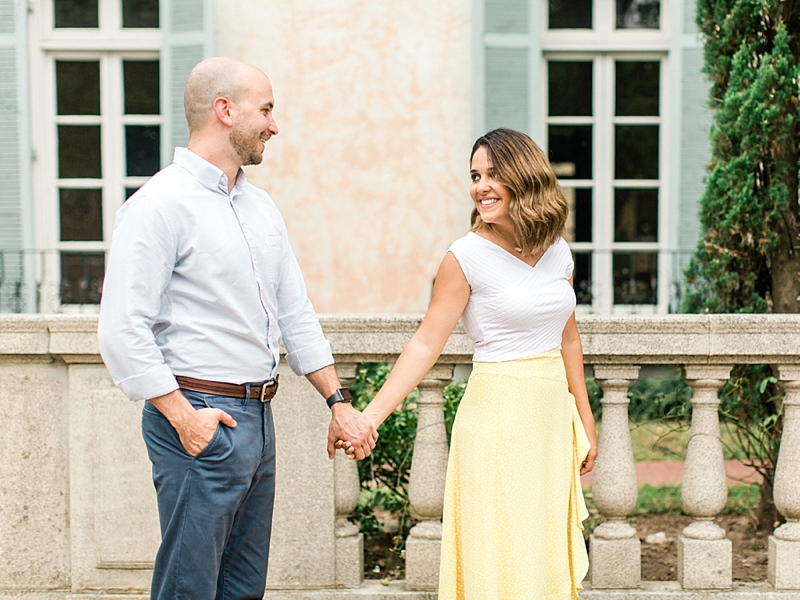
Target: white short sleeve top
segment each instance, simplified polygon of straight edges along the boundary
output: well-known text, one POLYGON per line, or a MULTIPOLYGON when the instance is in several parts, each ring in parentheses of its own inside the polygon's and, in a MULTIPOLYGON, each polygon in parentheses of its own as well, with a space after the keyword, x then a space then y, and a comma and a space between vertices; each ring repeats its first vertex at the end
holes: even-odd
POLYGON ((567 242, 561 237, 549 247, 533 267, 489 240, 471 232, 453 243, 448 250, 456 257, 471 288, 470 296, 462 317, 462 321, 469 337, 475 344, 474 361, 496 362, 534 356, 551 349, 560 349, 563 330, 576 305, 575 293, 569 281, 573 271, 573 258, 567 242))

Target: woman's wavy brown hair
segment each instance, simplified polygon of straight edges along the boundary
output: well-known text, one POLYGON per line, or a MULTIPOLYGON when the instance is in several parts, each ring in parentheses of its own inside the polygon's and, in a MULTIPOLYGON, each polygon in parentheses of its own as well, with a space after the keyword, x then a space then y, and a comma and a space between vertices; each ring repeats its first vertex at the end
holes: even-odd
MULTIPOLYGON (((505 185, 511 192, 509 215, 514 225, 516 239, 524 255, 537 255, 549 248, 564 231, 569 208, 553 170, 544 152, 525 134, 510 129, 500 128, 489 132, 475 141, 469 161, 480 147, 485 148, 496 179, 505 185)), ((476 231, 488 226, 482 220, 477 209, 473 208, 471 219, 471 230, 476 231)))

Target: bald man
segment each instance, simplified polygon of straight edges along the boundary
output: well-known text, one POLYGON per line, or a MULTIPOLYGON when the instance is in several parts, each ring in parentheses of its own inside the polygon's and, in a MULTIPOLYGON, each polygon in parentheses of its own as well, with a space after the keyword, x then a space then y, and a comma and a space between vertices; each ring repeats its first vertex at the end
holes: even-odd
POLYGON ((349 392, 342 389, 333 366, 333 357, 310 302, 281 217, 269 195, 247 183, 241 166, 261 163, 265 143, 279 131, 273 116, 274 98, 270 81, 260 70, 241 62, 216 57, 202 62, 190 73, 185 89, 185 110, 190 132, 189 148, 176 148, 173 163, 155 175, 118 210, 104 286, 98 330, 101 354, 114 380, 130 400, 145 400, 141 422, 157 493, 162 540, 155 562, 151 598, 162 600, 261 600, 265 588, 274 494, 275 450, 271 402, 278 388, 277 368, 281 338, 287 350, 286 360, 295 373, 304 375, 327 401, 332 413, 328 439, 328 456, 332 458, 336 440, 350 441, 354 458, 368 457, 378 435, 372 425, 349 405, 349 392))

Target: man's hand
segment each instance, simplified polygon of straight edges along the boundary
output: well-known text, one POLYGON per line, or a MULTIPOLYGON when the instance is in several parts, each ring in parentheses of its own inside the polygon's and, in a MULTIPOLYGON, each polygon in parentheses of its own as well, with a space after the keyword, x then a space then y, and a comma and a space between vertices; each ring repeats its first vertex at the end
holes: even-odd
POLYGON ((220 423, 232 428, 236 427, 236 421, 227 413, 221 409, 213 408, 195 409, 178 389, 169 394, 149 400, 169 421, 178 434, 181 443, 188 454, 194 457, 204 450, 210 442, 220 423))
POLYGON ((332 414, 328 435, 327 447, 329 458, 334 459, 336 448, 344 447, 349 457, 361 460, 370 455, 378 438, 378 434, 375 426, 370 419, 356 410, 348 403, 337 403, 331 408, 332 414))

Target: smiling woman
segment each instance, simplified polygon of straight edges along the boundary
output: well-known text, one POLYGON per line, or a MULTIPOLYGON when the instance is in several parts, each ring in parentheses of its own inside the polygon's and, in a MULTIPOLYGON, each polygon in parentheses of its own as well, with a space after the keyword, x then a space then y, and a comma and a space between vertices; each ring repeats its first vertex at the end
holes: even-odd
POLYGON ((363 412, 379 426, 418 383, 436 361, 459 317, 475 347, 473 371, 453 424, 444 503, 439 600, 509 600, 519 598, 576 598, 588 566, 581 522, 588 516, 580 489, 579 474, 592 471, 596 456, 595 429, 584 378, 582 349, 574 317, 575 295, 572 287, 573 257, 562 235, 569 210, 546 156, 526 134, 500 128, 476 140, 471 158, 472 231, 451 245, 438 270, 432 299, 424 320, 401 354, 381 390, 363 412))
POLYGON ((476 206, 471 218, 472 230, 488 238, 508 250, 512 248, 523 255, 523 260, 533 265, 545 250, 550 247, 563 232, 567 217, 568 207, 552 168, 542 150, 526 135, 507 129, 497 129, 478 139, 473 147, 470 194, 476 206))

